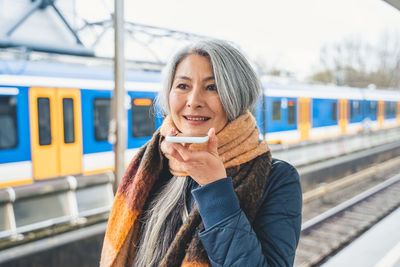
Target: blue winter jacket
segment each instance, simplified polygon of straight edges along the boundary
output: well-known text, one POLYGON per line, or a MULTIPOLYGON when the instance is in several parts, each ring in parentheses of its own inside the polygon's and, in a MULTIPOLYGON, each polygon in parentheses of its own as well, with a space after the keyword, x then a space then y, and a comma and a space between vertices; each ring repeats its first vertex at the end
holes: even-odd
POLYGON ((194 198, 198 205, 200 214, 204 224, 205 230, 199 233, 203 245, 207 253, 212 266, 255 266, 292 266, 294 261, 295 253, 299 238, 301 227, 301 219, 302 197, 299 175, 294 167, 283 161, 273 159, 267 187, 262 198, 262 203, 252 226, 241 208, 230 177, 213 182, 202 187, 197 187, 191 191, 194 198))

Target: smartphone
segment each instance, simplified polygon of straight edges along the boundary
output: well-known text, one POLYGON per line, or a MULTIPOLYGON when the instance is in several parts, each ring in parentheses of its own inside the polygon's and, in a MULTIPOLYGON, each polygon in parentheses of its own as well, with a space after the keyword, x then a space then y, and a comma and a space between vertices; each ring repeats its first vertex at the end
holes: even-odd
POLYGON ((166 141, 172 143, 204 143, 208 141, 209 140, 209 136, 199 137, 178 136, 177 136, 166 136, 166 141))

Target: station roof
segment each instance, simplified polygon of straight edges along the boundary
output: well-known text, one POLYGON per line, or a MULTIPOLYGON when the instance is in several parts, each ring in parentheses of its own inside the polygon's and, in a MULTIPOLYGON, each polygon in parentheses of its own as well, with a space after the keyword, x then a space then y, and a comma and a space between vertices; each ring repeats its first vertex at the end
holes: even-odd
MULTIPOLYGON (((104 19, 91 21, 87 18, 82 17, 75 9, 75 1, 61 0, 37 0, 33 1, 19 0, 0 0, 0 48, 25 50, 28 54, 32 51, 66 55, 75 55, 89 57, 103 57, 112 58, 114 54, 113 48, 114 40, 113 18, 114 14, 110 11, 109 16, 104 19)), ((124 26, 126 38, 125 45, 130 47, 133 53, 126 49, 125 58, 136 61, 158 64, 164 64, 168 58, 168 49, 175 49, 183 44, 192 40, 207 38, 207 36, 160 27, 126 21, 124 26)))

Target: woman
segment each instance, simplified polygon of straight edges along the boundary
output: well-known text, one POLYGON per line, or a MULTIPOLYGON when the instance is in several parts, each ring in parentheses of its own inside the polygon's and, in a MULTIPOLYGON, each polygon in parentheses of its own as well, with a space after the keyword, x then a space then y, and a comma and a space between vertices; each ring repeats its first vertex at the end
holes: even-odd
POLYGON ((290 164, 277 160, 272 160, 267 145, 259 141, 259 131, 250 112, 261 92, 259 80, 248 62, 240 52, 226 42, 215 40, 206 40, 192 44, 177 53, 168 66, 163 90, 159 97, 160 104, 167 115, 161 127, 133 159, 119 187, 110 216, 102 253, 101 266, 292 266, 301 228, 301 189, 297 172, 290 164), (207 144, 178 144, 165 142, 166 135, 210 136, 207 144))

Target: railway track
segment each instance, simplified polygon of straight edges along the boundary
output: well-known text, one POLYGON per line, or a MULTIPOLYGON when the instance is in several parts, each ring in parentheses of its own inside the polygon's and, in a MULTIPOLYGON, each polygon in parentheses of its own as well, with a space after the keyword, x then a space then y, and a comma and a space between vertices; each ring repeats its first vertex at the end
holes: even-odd
POLYGON ((364 232, 396 208, 400 206, 400 175, 398 171, 398 174, 341 203, 306 221, 302 226, 302 230, 298 248, 296 253, 295 266, 318 266, 331 256, 364 232))
POLYGON ((316 216, 365 191, 399 173, 400 173, 400 157, 396 157, 378 164, 373 164, 369 167, 357 172, 342 178, 336 178, 335 182, 322 183, 316 188, 312 190, 308 190, 304 187, 303 200, 303 209, 302 220, 305 222, 316 216))

